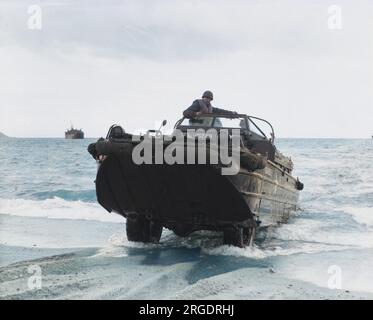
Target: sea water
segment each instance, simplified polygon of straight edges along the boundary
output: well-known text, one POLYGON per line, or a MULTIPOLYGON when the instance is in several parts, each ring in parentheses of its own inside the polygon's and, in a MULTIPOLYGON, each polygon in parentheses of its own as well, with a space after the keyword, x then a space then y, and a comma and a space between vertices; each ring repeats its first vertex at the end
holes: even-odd
MULTIPOLYGON (((189 298, 257 298, 260 294, 269 298, 289 297, 287 283, 293 281, 304 284, 292 293, 290 297, 307 298, 314 288, 339 289, 345 292, 359 292, 361 297, 369 296, 373 291, 373 140, 319 139, 278 139, 275 143, 281 152, 292 157, 295 167, 293 174, 303 182, 306 188, 300 193, 300 209, 287 224, 260 233, 254 247, 242 249, 222 245, 221 234, 212 232, 197 232, 185 238, 179 238, 168 230, 164 230, 159 246, 130 243, 125 236, 125 219, 114 213, 107 212, 97 204, 94 182, 97 168, 95 161, 87 152, 87 145, 94 140, 34 139, 9 138, 0 140, 0 266, 5 270, 16 268, 25 261, 47 261, 52 256, 70 253, 79 258, 69 260, 74 267, 83 263, 87 271, 95 270, 94 280, 85 288, 88 296, 98 298, 189 298), (273 285, 269 287, 269 282, 277 282, 278 294, 272 297, 273 285), (118 276, 109 280, 106 269, 118 276), (106 278, 106 290, 101 290, 106 278)), ((75 291, 58 290, 51 281, 44 297, 48 297, 48 292, 55 290, 58 298, 81 298, 75 291)), ((16 283, 0 278, 7 289, 1 288, 0 296, 7 297, 17 296, 16 283)), ((25 289, 22 294, 28 298, 39 298, 36 294, 25 289)), ((84 281, 78 277, 75 281, 76 286, 84 281)))

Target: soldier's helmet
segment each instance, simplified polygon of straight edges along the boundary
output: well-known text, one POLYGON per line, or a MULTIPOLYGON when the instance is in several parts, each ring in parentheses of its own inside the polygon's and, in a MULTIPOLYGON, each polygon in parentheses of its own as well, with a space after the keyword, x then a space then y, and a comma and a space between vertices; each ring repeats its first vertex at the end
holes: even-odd
POLYGON ((211 91, 207 90, 203 93, 202 98, 208 98, 212 100, 213 100, 213 93, 211 91))

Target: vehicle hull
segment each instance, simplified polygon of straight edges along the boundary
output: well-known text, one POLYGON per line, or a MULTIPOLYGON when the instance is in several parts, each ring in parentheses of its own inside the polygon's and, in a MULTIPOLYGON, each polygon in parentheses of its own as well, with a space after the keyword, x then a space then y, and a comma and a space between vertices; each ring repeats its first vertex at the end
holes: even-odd
POLYGON ((265 168, 252 172, 242 169, 236 176, 228 176, 232 183, 237 189, 245 200, 250 210, 257 220, 259 225, 263 227, 273 226, 279 224, 287 222, 292 213, 296 211, 298 207, 299 192, 296 187, 296 179, 276 165, 269 160, 265 168))
POLYGON ((242 167, 237 175, 229 176, 222 176, 219 168, 212 165, 186 165, 148 164, 137 165, 133 163, 130 153, 123 152, 116 155, 109 156, 99 167, 96 180, 96 189, 98 202, 109 211, 113 211, 125 217, 140 215, 146 216, 150 220, 155 221, 183 236, 195 230, 223 230, 227 227, 244 227, 269 226, 286 222, 290 215, 297 208, 298 192, 295 179, 272 162, 268 161, 267 166, 263 169, 250 172, 242 167))

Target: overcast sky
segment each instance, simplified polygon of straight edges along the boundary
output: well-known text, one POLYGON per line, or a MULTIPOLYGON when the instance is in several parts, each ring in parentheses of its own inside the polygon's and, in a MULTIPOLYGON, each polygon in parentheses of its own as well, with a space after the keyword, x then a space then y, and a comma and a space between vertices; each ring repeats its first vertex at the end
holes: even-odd
POLYGON ((0 130, 10 136, 23 137, 63 137, 65 129, 72 124, 83 129, 88 137, 104 136, 110 124, 119 123, 129 132, 137 129, 154 127, 157 120, 168 119, 170 128, 187 107, 207 89, 214 91, 213 105, 265 118, 273 123, 277 137, 370 137, 373 133, 373 1, 257 0, 225 0, 182 1, 169 0, 99 1, 95 0, 77 1, 35 1, 0 0, 0 130), (42 30, 30 29, 28 7, 34 4, 39 5, 42 11, 42 30), (328 12, 329 5, 338 5, 342 10, 342 29, 329 29, 328 22, 332 14, 328 12))

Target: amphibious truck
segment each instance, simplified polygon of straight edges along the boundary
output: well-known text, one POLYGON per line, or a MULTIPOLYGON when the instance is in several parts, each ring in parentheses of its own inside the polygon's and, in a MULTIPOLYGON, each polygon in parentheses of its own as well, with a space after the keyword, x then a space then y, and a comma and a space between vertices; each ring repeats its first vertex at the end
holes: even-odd
POLYGON ((165 136, 160 130, 149 130, 143 134, 135 135, 127 133, 119 125, 113 125, 106 136, 89 145, 88 150, 99 164, 95 182, 98 202, 108 211, 118 213, 127 219, 126 228, 128 240, 142 242, 159 242, 163 228, 168 228, 179 236, 186 236, 197 230, 213 230, 222 232, 223 243, 240 247, 251 245, 259 228, 273 226, 287 222, 291 213, 297 210, 299 191, 303 189, 303 184, 296 178, 292 176, 293 161, 279 152, 274 143, 275 137, 272 125, 264 119, 243 114, 204 114, 194 119, 183 118, 176 122, 173 133, 165 136), (221 156, 224 152, 234 160, 229 164, 223 161, 221 156), (222 170, 236 165, 231 174, 222 174, 222 170), (184 161, 164 161, 164 158, 184 161), (136 157, 147 161, 139 162, 136 157), (223 150, 222 140, 227 150, 223 150))

